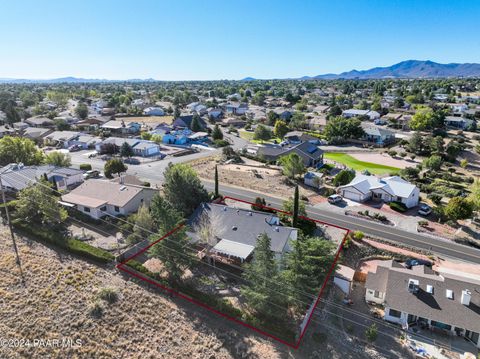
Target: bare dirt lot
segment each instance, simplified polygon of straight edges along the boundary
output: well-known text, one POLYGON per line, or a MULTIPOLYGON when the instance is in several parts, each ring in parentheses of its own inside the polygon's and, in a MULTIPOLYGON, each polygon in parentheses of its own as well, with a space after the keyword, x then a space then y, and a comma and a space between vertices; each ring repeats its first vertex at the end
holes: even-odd
POLYGON ((373 348, 368 349, 361 343, 346 346, 343 338, 332 332, 317 321, 311 323, 300 349, 293 350, 177 298, 171 298, 120 275, 113 267, 105 268, 89 263, 25 238, 18 238, 18 242, 26 286, 21 285, 10 240, 4 227, 0 227, 0 269, 2 276, 0 287, 0 331, 2 338, 14 340, 39 339, 44 341, 43 345, 35 347, 19 346, 0 346, 0 358, 321 358, 380 358, 373 348), (79 345, 74 347, 50 346, 44 343, 57 339, 79 340, 79 345), (104 288, 112 288, 117 297, 112 303, 99 297, 104 288), (95 317, 94 308, 100 308, 100 314, 95 317))
POLYGON ((397 158, 393 158, 389 155, 378 153, 351 153, 350 155, 355 158, 361 161, 368 162, 390 166, 400 168, 402 169, 408 167, 415 167, 418 162, 397 158))
MULTIPOLYGON (((286 198, 293 196, 294 186, 286 183, 286 178, 282 173, 280 168, 276 166, 265 167, 263 163, 250 160, 246 160, 244 164, 218 164, 219 179, 220 183, 237 186, 245 188, 275 196, 286 198)), ((214 169, 217 162, 215 158, 210 157, 196 160, 189 162, 197 172, 200 177, 209 180, 213 180, 214 169)), ((312 197, 318 194, 311 189, 305 186, 300 188, 300 196, 312 197)))

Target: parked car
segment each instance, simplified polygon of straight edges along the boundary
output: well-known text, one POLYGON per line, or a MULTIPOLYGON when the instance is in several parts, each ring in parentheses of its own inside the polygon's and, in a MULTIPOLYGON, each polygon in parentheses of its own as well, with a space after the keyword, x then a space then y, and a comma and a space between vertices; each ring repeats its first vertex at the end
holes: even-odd
POLYGON ((74 152, 79 151, 83 148, 81 146, 77 145, 73 145, 68 148, 69 152, 74 152))
POLYGON ((83 178, 85 179, 94 178, 100 177, 100 172, 97 170, 89 170, 83 174, 83 178))
POLYGON ((341 202, 343 200, 342 196, 338 195, 339 194, 335 194, 328 197, 328 202, 331 204, 335 204, 341 202))
POLYGON ((417 259, 409 259, 405 262, 405 266, 407 269, 411 269, 413 266, 424 265, 428 267, 432 267, 432 262, 428 261, 429 260, 417 259))
POLYGON ((432 212, 432 208, 426 204, 421 204, 418 211, 418 214, 423 216, 427 216, 432 212))

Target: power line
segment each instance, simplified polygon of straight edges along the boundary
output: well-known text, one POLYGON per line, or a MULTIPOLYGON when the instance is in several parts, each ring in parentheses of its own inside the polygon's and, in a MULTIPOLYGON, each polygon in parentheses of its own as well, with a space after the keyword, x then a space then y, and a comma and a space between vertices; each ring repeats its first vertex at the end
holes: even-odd
MULTIPOLYGON (((387 326, 396 330, 401 330, 392 324, 368 316, 361 312, 348 308, 342 307, 341 305, 319 297, 319 301, 341 308, 345 311, 349 311, 352 313, 371 321, 387 326)), ((155 243, 161 245, 166 249, 195 260, 202 264, 224 272, 229 276, 233 276, 239 279, 243 282, 248 283, 244 278, 223 269, 202 261, 196 256, 189 256, 185 253, 178 252, 178 251, 165 245, 162 241, 155 243)), ((309 307, 314 302, 307 302, 303 301, 298 298, 292 298, 287 294, 274 289, 271 289, 277 293, 283 295, 309 307)), ((295 292, 305 295, 310 299, 317 299, 314 295, 294 289, 295 292)), ((120 218, 114 216, 104 211, 100 211, 109 216, 131 225, 132 223, 120 218)), ((102 218, 98 219, 123 231, 125 230, 115 224, 106 221, 102 218)), ((57 193, 62 194, 58 191, 53 189, 39 182, 37 184, 45 187, 57 193)), ((159 235, 159 234, 139 226, 140 229, 155 235, 159 235)), ((284 308, 275 303, 268 301, 271 304, 278 307, 283 310, 284 308)), ((363 326, 365 326, 364 324, 344 318, 345 319, 363 326)), ((186 245, 193 253, 197 252, 194 249, 186 245)), ((56 200, 59 200, 54 195, 48 195, 56 200)), ((313 317, 310 319, 320 325, 313 317)), ((136 233, 127 230, 127 232, 136 235, 136 233)), ((273 282, 273 281, 266 277, 265 280, 273 282)), ((86 224, 83 221, 77 220, 78 222, 86 224)), ((422 335, 415 334, 420 337, 422 335)), ((331 314, 336 315, 336 314, 330 312, 331 314)), ((423 337, 428 339, 427 337, 423 337)))

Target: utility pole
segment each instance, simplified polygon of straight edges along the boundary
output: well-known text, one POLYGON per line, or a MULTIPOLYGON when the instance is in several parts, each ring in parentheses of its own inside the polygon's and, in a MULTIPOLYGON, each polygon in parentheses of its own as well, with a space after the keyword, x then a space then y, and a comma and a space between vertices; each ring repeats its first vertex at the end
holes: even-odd
POLYGON ((2 202, 5 209, 5 212, 8 226, 9 226, 11 236, 16 257, 16 263, 19 268, 20 273, 22 282, 24 284, 25 282, 20 259, 16 242, 14 233, 13 228, 11 224, 8 206, 6 203, 5 193, 3 189, 3 183, 1 177, 1 173, 0 175, 0 189, 2 197, 2 202))

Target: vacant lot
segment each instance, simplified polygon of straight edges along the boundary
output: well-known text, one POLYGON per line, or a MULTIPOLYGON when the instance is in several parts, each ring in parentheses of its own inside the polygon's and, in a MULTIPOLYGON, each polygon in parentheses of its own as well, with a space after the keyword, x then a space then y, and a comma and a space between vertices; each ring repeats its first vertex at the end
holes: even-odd
POLYGON ((342 164, 356 171, 361 171, 368 170, 370 173, 379 175, 386 174, 394 173, 398 172, 401 168, 380 164, 371 162, 367 162, 357 159, 351 155, 343 153, 337 153, 327 152, 324 156, 325 158, 342 164))

